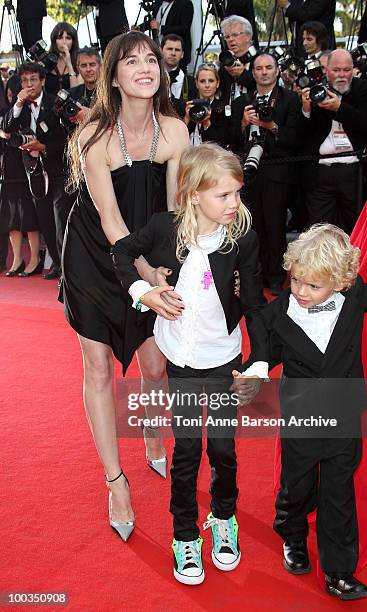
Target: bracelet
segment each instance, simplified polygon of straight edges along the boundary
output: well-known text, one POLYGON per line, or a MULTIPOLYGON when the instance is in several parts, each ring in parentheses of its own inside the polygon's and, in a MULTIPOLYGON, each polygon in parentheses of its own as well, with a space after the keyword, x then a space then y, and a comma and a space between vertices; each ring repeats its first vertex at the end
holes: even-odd
POLYGON ((138 300, 135 305, 135 307, 137 311, 141 311, 144 301, 144 296, 143 294, 138 300))

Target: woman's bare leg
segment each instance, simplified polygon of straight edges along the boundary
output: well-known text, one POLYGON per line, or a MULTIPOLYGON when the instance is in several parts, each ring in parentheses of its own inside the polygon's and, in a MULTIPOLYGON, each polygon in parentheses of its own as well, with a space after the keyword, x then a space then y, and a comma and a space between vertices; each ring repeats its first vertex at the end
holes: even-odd
POLYGON ((13 254, 13 261, 11 266, 10 271, 12 271, 18 268, 22 261, 21 251, 22 243, 22 232, 15 230, 9 231, 9 237, 12 248, 13 254))
MULTIPOLYGON (((166 365, 166 359, 157 346, 153 337, 149 337, 137 350, 137 357, 142 376, 142 393, 148 393, 153 389, 163 389, 165 392, 167 388, 166 365)), ((151 438, 148 434, 145 440, 148 458, 154 460, 162 458, 165 454, 165 450, 164 443, 160 435, 154 435, 153 430, 151 438)), ((151 418, 162 413, 164 407, 148 406, 145 410, 147 418, 151 418)))
POLYGON ((32 271, 38 264, 40 260, 39 252, 40 244, 40 235, 38 231, 28 232, 28 239, 30 247, 30 260, 27 266, 25 271, 32 271))
MULTIPOLYGON (((99 456, 104 468, 106 476, 110 481, 120 473, 120 461, 116 425, 116 420, 114 390, 114 368, 112 350, 109 346, 83 337, 78 335, 83 355, 84 375, 83 396, 87 417, 99 456)), ((112 519, 117 522, 130 521, 134 518, 131 506, 129 487, 122 477, 108 485, 112 493, 112 519)))

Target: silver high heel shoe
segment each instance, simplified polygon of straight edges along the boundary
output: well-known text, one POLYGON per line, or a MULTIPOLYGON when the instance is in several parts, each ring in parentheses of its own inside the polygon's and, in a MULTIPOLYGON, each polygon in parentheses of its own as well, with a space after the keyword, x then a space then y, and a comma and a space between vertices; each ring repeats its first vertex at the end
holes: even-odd
MULTIPOLYGON (((110 525, 119 535, 125 542, 127 541, 135 527, 135 520, 119 522, 112 520, 112 493, 109 489, 109 519, 110 525)), ((105 476, 107 488, 109 488, 109 483, 114 482, 122 476, 124 476, 126 482, 129 487, 129 481, 121 469, 120 474, 115 478, 110 480, 105 476)))
MULTIPOLYGON (((158 474, 160 476, 165 479, 167 478, 167 456, 165 455, 161 458, 153 460, 149 458, 146 452, 146 459, 148 467, 158 474)), ((160 436, 160 427, 153 427, 145 425, 146 426, 142 426, 144 440, 151 438, 156 438, 160 436), (149 430, 152 435, 147 436, 145 430, 149 430), (156 433, 154 432, 158 432, 158 436, 156 433)))

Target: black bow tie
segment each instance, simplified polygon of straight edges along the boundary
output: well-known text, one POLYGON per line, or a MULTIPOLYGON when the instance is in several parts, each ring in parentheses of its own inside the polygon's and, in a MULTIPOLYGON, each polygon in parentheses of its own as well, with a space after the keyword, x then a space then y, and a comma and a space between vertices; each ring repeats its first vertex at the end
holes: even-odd
POLYGON ((316 305, 310 308, 308 308, 308 312, 311 313, 315 313, 325 311, 332 311, 336 310, 335 300, 333 300, 324 305, 316 305))
POLYGON ((180 72, 180 68, 179 67, 169 72, 170 81, 171 85, 177 81, 177 78, 180 72))

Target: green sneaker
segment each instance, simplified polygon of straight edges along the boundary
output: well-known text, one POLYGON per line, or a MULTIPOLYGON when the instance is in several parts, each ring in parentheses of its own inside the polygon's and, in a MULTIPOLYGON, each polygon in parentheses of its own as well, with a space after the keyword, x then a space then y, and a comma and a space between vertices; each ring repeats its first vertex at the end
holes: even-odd
POLYGON ((238 539, 238 524, 234 515, 229 519, 225 520, 216 518, 211 513, 207 516, 208 521, 204 523, 204 530, 211 528, 213 545, 212 554, 212 561, 217 568, 223 571, 231 571, 237 567, 241 558, 241 554, 238 539))
POLYGON ((172 547, 174 554, 174 577, 180 582, 187 585, 194 585, 201 584, 205 578, 205 574, 203 569, 201 555, 201 551, 203 539, 199 537, 195 541, 181 541, 173 540, 172 547))

